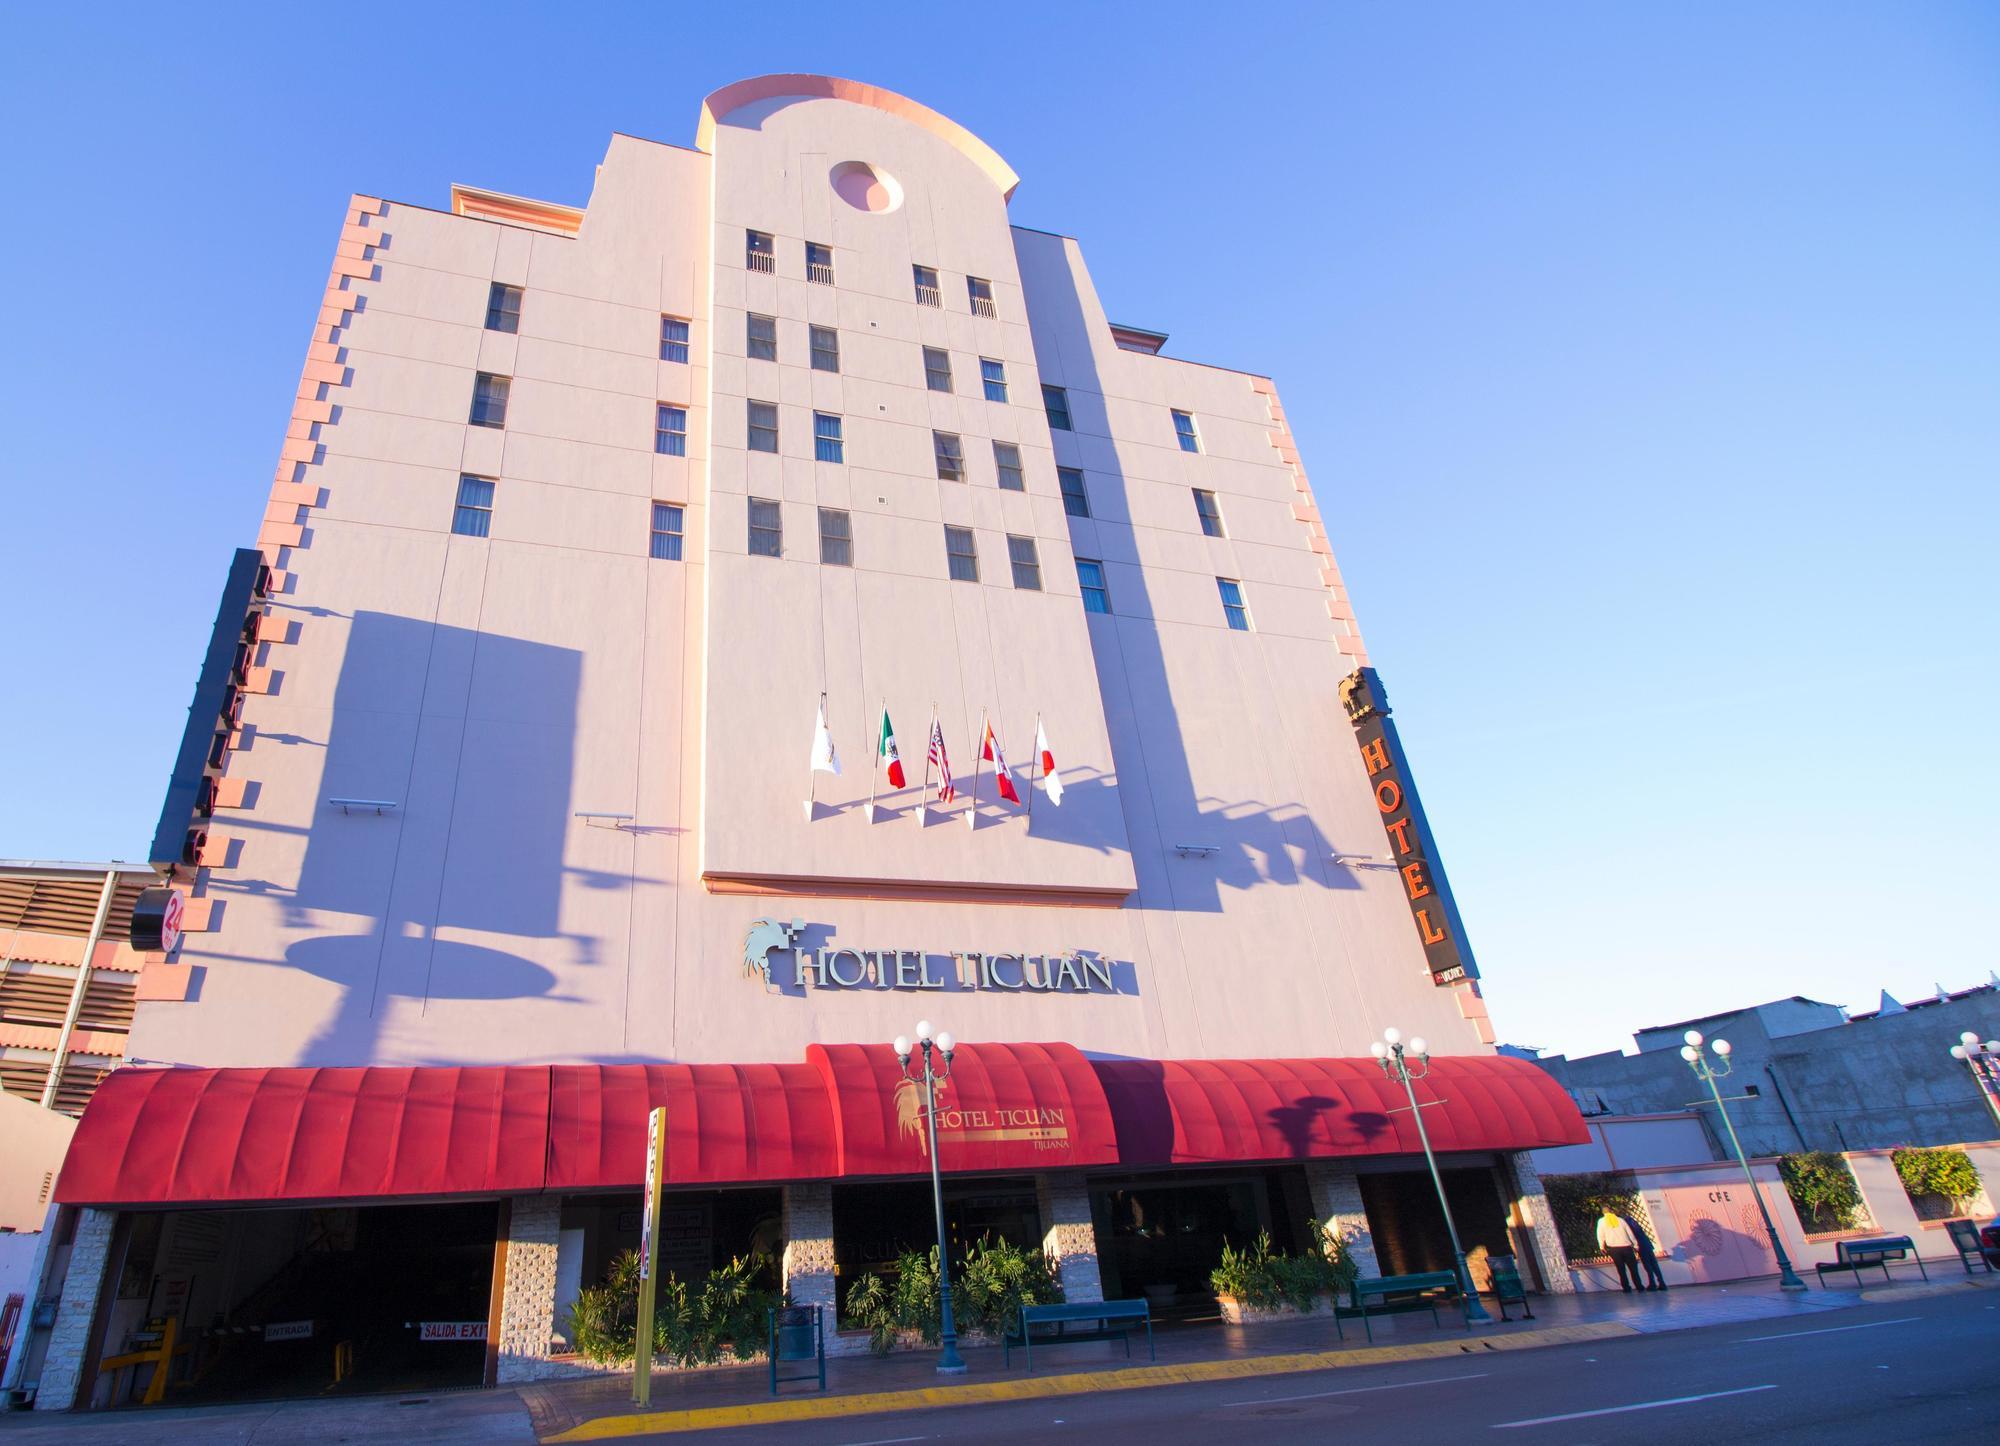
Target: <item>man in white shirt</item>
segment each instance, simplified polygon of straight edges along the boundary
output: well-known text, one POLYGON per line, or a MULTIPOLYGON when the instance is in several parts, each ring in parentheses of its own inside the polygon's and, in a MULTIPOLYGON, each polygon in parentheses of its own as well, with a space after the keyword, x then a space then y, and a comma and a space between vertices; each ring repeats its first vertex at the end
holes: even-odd
POLYGON ((1609 1253, 1617 1271, 1622 1292, 1629 1293, 1641 1282, 1637 1258, 1637 1243, 1629 1226, 1614 1210, 1606 1206, 1596 1224, 1598 1246, 1609 1253))

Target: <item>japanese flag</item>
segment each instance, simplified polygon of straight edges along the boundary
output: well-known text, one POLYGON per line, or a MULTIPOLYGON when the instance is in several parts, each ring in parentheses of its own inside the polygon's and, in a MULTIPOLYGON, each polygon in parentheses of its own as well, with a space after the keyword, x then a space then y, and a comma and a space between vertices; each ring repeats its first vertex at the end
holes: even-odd
POLYGON ((1045 792, 1053 805, 1060 806, 1063 789, 1063 784, 1057 769, 1049 743, 1042 725, 1038 721, 1035 747, 1038 754, 1045 792))

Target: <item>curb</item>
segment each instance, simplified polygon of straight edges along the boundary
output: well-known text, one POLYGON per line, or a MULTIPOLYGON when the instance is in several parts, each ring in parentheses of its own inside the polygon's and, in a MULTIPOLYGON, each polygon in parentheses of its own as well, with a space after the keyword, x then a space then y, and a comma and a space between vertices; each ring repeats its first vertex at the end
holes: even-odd
POLYGON ((1544 1328, 1497 1337, 1417 1343, 1103 1371, 836 1396, 799 1397, 751 1404, 600 1416, 541 1439, 545 1443, 600 1441, 643 1435, 834 1419, 847 1417, 1269 1376, 1541 1347, 1640 1335, 1635 1329, 1614 1321, 1544 1328))

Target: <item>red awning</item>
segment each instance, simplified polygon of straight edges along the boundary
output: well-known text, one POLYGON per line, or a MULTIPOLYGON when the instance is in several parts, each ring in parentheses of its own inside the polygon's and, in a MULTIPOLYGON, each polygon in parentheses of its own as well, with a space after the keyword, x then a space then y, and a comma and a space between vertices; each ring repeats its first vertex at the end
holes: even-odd
POLYGON ((548 1067, 116 1069, 100 1083, 73 1137, 55 1196, 60 1201, 108 1205, 243 1202, 505 1194, 542 1189, 549 1089, 548 1067))
POLYGON ((840 1173, 832 1111, 819 1071, 810 1064, 712 1065, 553 1066, 548 1139, 547 1188, 573 1190, 607 1187, 639 1188, 643 1184, 649 1111, 662 1105, 668 1109, 666 1179, 677 1184, 749 1183, 834 1177, 840 1173))
MULTIPOLYGON (((1422 1147, 1402 1084, 1386 1078, 1373 1059, 1244 1061, 1093 1060, 1116 1124, 1119 1163, 1134 1166, 1418 1153, 1422 1147)), ((1441 1152, 1519 1150, 1587 1142, 1588 1135, 1575 1105, 1550 1075, 1528 1061, 1496 1056, 1433 1057, 1429 1075, 1415 1086, 1433 1148, 1441 1152)))
MULTIPOLYGON (((637 1188, 643 1172, 648 1110, 668 1107, 667 1183, 682 1186, 924 1174, 930 1165, 916 1097, 887 1046, 815 1045, 801 1064, 116 1070, 103 1081, 78 1126, 55 1194, 61 1203, 122 1206, 390 1199, 637 1188)), ((939 1116, 941 1166, 957 1174, 1249 1162, 1418 1153, 1417 1133, 1402 1092, 1369 1060, 1187 1061, 1090 1060, 1068 1043, 967 1045, 958 1052, 939 1116)), ((1433 1146, 1442 1152, 1520 1150, 1586 1141, 1577 1108, 1551 1078, 1527 1061, 1490 1057, 1439 1057, 1419 1089, 1433 1146)))
MULTIPOLYGON (((955 1051, 950 1078, 941 1098, 938 1119, 940 1167, 945 1171, 990 1173, 1115 1165, 1119 1158, 1106 1096, 1086 1057, 1071 1044, 968 1044, 955 1051)), ((929 1157, 918 1086, 905 1080, 893 1050, 889 1046, 812 1045, 807 1052, 833 1102, 843 1176, 902 1175, 929 1171, 929 1157)))

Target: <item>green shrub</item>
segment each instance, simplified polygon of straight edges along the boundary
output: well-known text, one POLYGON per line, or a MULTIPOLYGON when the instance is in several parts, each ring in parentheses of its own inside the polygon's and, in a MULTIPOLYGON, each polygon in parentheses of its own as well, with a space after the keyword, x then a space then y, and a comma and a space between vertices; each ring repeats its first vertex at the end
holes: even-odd
POLYGON ((1547 1176, 1542 1179, 1552 1219, 1558 1231, 1566 1257, 1573 1262, 1600 1260, 1605 1257, 1597 1242, 1596 1222, 1607 1207, 1616 1213, 1627 1216, 1645 1228, 1647 1220, 1635 1181, 1630 1175, 1602 1172, 1547 1176))
MULTIPOLYGON (((771 1263, 763 1257, 737 1258, 710 1273, 692 1287, 669 1273, 658 1278, 655 1290, 654 1353, 681 1365, 712 1363, 722 1359, 725 1349, 738 1361, 763 1354, 767 1338, 767 1311, 778 1304, 778 1293, 767 1286, 771 1263)), ((571 1338, 580 1354, 595 1362, 612 1363, 635 1358, 639 1265, 636 1253, 628 1250, 616 1257, 603 1283, 580 1290, 571 1311, 571 1338)))
MULTIPOLYGON (((997 1335, 1014 1327, 1021 1304, 1055 1303, 1063 1298, 1054 1267, 1043 1252, 984 1237, 968 1250, 954 1281, 954 1322, 961 1331, 983 1330, 997 1335)), ((937 1250, 903 1252, 889 1273, 870 1272, 857 1280, 847 1295, 845 1321, 869 1329, 871 1349, 882 1354, 892 1349, 903 1331, 916 1331, 926 1343, 936 1344, 941 1336, 937 1250)))
POLYGON ((1892 1159, 1902 1184, 1923 1215, 1927 1197, 1935 1197, 1948 1203, 1945 1213, 1979 1194, 1981 1183, 1979 1173, 1963 1151, 1955 1149, 1906 1147, 1893 1152, 1892 1159))
POLYGON ((1311 1309, 1319 1295, 1337 1295, 1351 1285, 1357 1276, 1357 1267, 1340 1240, 1325 1230, 1316 1218, 1309 1224, 1309 1236, 1320 1243, 1319 1248, 1296 1255, 1274 1251, 1268 1232, 1262 1232, 1247 1250, 1239 1252, 1225 1242, 1220 1264, 1212 1270, 1209 1282, 1218 1295, 1228 1295, 1252 1307, 1267 1309, 1288 1305, 1302 1311, 1311 1309))
POLYGON ((1781 1178, 1805 1228, 1813 1233, 1856 1229, 1862 1214, 1862 1198, 1850 1168, 1841 1154, 1818 1151, 1782 1155, 1777 1162, 1781 1178))

